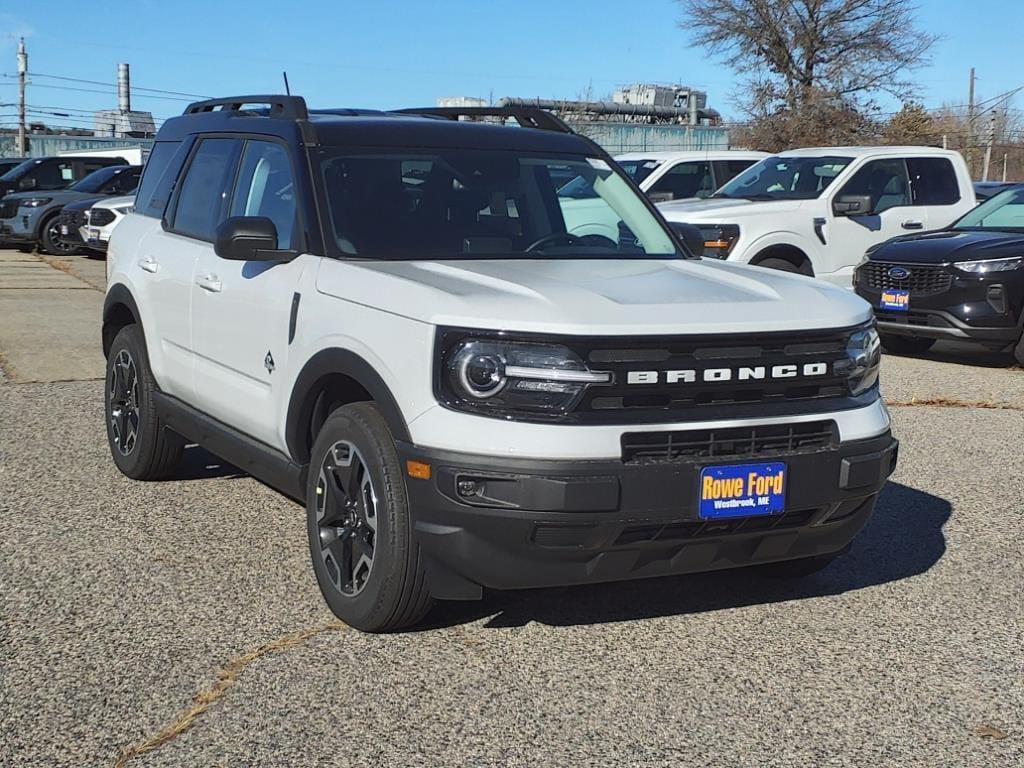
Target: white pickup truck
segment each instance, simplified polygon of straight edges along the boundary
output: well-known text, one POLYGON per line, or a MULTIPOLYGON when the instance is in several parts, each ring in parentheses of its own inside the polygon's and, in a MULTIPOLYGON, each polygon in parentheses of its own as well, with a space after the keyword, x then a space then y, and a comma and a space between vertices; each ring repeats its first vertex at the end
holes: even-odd
POLYGON ((967 166, 958 152, 926 147, 838 147, 793 150, 767 157, 734 178, 708 199, 659 203, 659 208, 668 221, 694 224, 704 233, 706 256, 816 276, 851 289, 853 272, 869 248, 893 237, 915 231, 944 228, 975 206, 975 198, 967 166))

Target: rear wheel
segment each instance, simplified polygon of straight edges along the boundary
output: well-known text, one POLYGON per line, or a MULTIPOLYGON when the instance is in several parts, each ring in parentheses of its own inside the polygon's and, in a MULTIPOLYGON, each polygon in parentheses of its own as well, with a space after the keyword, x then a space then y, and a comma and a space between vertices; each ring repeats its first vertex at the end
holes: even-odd
POLYGON ((134 479, 147 480, 163 478, 170 474, 178 464, 183 452, 185 440, 164 426, 157 417, 152 394, 158 389, 149 367, 143 334, 137 325, 129 325, 119 332, 112 343, 107 360, 105 411, 109 447, 115 463, 123 474, 134 479))
POLYGON ((312 448, 307 491, 307 529, 313 567, 322 595, 333 613, 346 624, 367 632, 383 632, 409 626, 421 620, 432 606, 424 566, 414 534, 403 473, 392 435, 378 409, 371 403, 354 403, 335 410, 324 423, 312 448))
POLYGON ((932 348, 936 341, 936 339, 911 337, 886 334, 880 334, 880 340, 882 345, 887 351, 898 354, 920 354, 926 352, 932 348))
POLYGON ((35 250, 34 246, 30 245, 16 245, 16 250, 22 253, 31 253, 35 250))

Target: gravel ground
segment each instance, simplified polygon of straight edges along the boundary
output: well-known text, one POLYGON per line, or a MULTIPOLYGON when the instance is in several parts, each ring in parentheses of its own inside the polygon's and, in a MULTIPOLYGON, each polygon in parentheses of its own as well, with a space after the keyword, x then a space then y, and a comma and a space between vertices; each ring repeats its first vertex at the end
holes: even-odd
MULTIPOLYGON (((1021 536, 1024 411, 915 407, 894 409, 903 462, 853 551, 828 570, 799 584, 767 582, 739 572, 618 585, 502 594, 479 603, 444 605, 421 631, 379 638, 345 630, 321 633, 298 647, 261 656, 240 671, 236 684, 184 733, 128 763, 132 766, 433 765, 518 766, 612 765, 1017 766, 1024 764, 1024 550, 1021 536), (986 726, 1006 738, 984 738, 975 730, 986 726)), ((23 766, 101 766, 173 721, 233 658, 284 635, 332 623, 308 568, 301 509, 197 450, 176 482, 133 483, 116 474, 103 441, 99 382, 0 386, 0 764, 23 766)), ((926 378, 922 361, 887 358, 889 389, 924 387, 975 401, 985 394, 955 377, 926 378)), ((995 375, 1010 401, 1021 395, 1021 372, 956 366, 966 377, 995 375)))

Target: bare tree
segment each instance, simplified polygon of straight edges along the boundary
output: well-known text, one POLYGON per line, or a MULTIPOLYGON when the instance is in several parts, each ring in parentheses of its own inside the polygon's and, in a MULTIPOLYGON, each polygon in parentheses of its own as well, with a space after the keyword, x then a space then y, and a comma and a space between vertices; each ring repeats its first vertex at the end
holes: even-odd
POLYGON ((903 99, 912 95, 914 88, 907 76, 910 71, 927 63, 927 53, 938 37, 918 31, 914 23, 915 5, 909 0, 678 0, 685 14, 680 26, 689 32, 694 46, 704 46, 748 79, 748 92, 739 104, 753 121, 781 113, 799 120, 816 115, 824 117, 833 112, 864 111, 874 94, 887 93, 903 99))

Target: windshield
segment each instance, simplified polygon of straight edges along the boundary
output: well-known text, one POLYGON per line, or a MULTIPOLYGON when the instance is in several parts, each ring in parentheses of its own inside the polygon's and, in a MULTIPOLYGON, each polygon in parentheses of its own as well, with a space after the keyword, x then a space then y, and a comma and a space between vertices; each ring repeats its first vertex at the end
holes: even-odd
POLYGON ((27 159, 5 173, 0 177, 0 181, 17 181, 24 173, 28 169, 40 161, 36 159, 27 159))
POLYGON ((801 200, 817 198, 852 160, 848 157, 832 156, 813 156, 786 157, 772 156, 764 159, 753 165, 728 183, 713 197, 758 200, 801 200))
POLYGON ((344 254, 369 258, 404 259, 485 258, 632 258, 681 256, 665 226, 629 184, 602 159, 582 156, 557 157, 501 151, 461 149, 398 149, 369 153, 334 153, 324 149, 321 167, 337 248, 344 254))
POLYGON ((89 174, 76 183, 69 187, 70 191, 90 193, 101 191, 111 180, 121 172, 126 169, 122 166, 114 166, 99 169, 89 174))
POLYGON ((645 180, 655 169, 661 165, 661 161, 646 159, 630 160, 619 161, 620 167, 632 178, 635 183, 639 184, 645 180))
POLYGON ((992 197, 972 210, 953 225, 953 230, 1024 230, 1024 185, 1008 189, 992 197))

